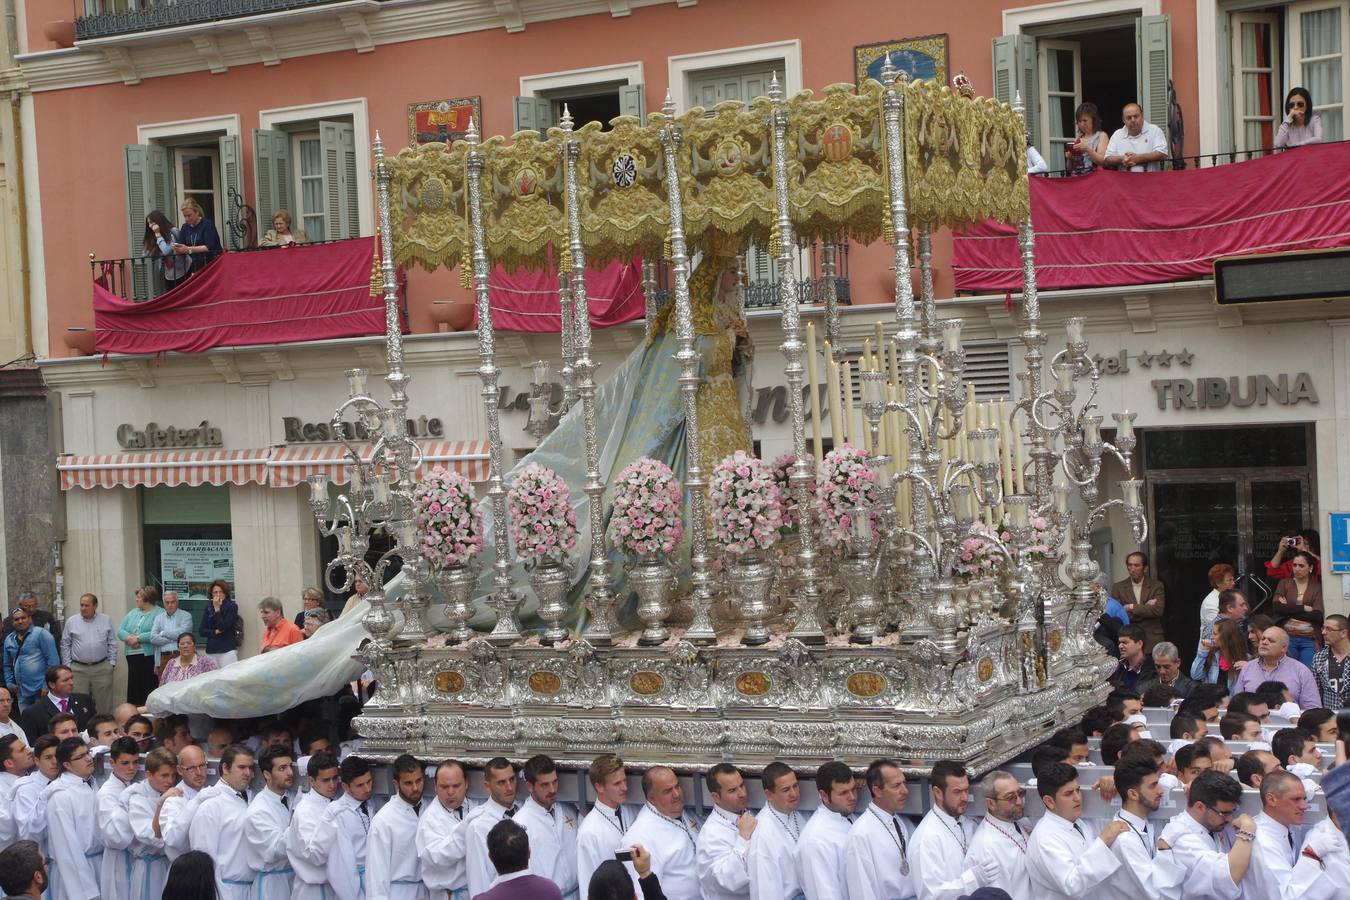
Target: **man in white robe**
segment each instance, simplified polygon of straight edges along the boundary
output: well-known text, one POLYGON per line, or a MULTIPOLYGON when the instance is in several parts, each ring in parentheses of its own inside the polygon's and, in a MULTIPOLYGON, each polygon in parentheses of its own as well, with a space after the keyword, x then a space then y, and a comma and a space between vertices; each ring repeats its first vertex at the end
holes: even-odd
POLYGON ((249 853, 244 837, 244 824, 249 802, 247 790, 252 779, 254 764, 253 754, 244 745, 232 744, 222 752, 220 767, 220 784, 196 809, 189 828, 189 845, 192 850, 204 852, 213 857, 219 900, 249 900, 255 874, 249 863, 249 853))
POLYGON ((294 784, 294 766, 291 748, 274 745, 264 748, 258 759, 259 768, 263 775, 264 789, 256 794, 249 804, 244 821, 244 836, 249 864, 255 875, 253 900, 287 900, 291 895, 293 870, 288 862, 285 841, 291 815, 289 792, 294 784))
POLYGON ((576 857, 577 812, 566 805, 558 803, 559 777, 555 763, 547 755, 539 754, 528 759, 522 769, 528 797, 513 818, 527 833, 530 847, 529 872, 554 882, 562 893, 565 900, 576 900, 578 893, 576 857))
POLYGON ((1252 864, 1244 888, 1245 897, 1266 900, 1285 900, 1292 897, 1289 891, 1294 867, 1300 847, 1293 830, 1301 825, 1308 807, 1306 791, 1301 779, 1281 769, 1266 774, 1262 779, 1260 789, 1262 812, 1255 816, 1256 833, 1252 864))
POLYGON ((1200 773, 1188 788, 1188 808, 1170 820, 1162 832, 1159 847, 1186 871, 1182 895, 1189 900, 1239 900, 1243 895, 1243 885, 1252 859, 1255 822, 1246 814, 1237 815, 1242 797, 1241 784, 1224 775, 1211 771, 1200 773), (1237 839, 1235 831, 1250 837, 1237 839))
POLYGON ((996 872, 988 883, 1003 889, 1015 900, 1035 900, 1026 866, 1026 855, 1029 836, 1021 824, 1025 808, 1025 792, 1015 777, 1006 771, 993 771, 983 778, 986 813, 971 839, 965 862, 973 869, 992 865, 996 872))
POLYGON ((336 823, 342 836, 351 848, 351 853, 361 891, 364 892, 367 841, 373 815, 377 811, 373 797, 374 775, 367 763, 359 757, 350 756, 340 761, 339 776, 343 790, 326 808, 325 814, 336 823))
POLYGON ((140 764, 139 752, 135 742, 127 738, 116 738, 107 754, 109 775, 97 793, 97 828, 100 841, 104 847, 100 870, 100 887, 104 900, 129 900, 131 888, 132 856, 130 851, 134 838, 126 808, 121 801, 121 794, 133 784, 140 764))
POLYGON ((88 781, 94 772, 94 760, 83 740, 76 737, 64 740, 58 749, 56 756, 63 772, 46 788, 48 815, 48 837, 50 858, 57 862, 62 877, 53 892, 53 900, 100 900, 99 873, 103 848, 98 839, 96 822, 97 794, 88 781))
MULTIPOLYGON (((39 738, 33 745, 34 768, 16 783, 12 804, 17 840, 31 840, 37 843, 45 855, 49 856, 47 842, 47 817, 45 789, 61 774, 56 752, 60 741, 48 733, 39 738)), ((51 872, 52 880, 56 880, 56 872, 51 872)))
POLYGON ((797 872, 798 843, 807 821, 797 809, 800 799, 800 788, 797 777, 790 767, 780 761, 774 761, 763 768, 761 779, 767 802, 757 817, 757 824, 750 838, 746 857, 749 874, 750 900, 802 900, 803 896, 797 872))
MULTIPOLYGON (((652 856, 651 871, 656 874, 663 892, 668 900, 701 900, 697 874, 696 851, 698 826, 685 816, 683 789, 674 771, 664 766, 654 766, 644 773, 642 783, 646 804, 622 839, 622 846, 642 845, 652 856)), ((636 882, 636 873, 630 862, 628 867, 636 882)))
POLYGON ((833 761, 824 764, 817 769, 815 782, 820 804, 803 829, 798 844, 797 875, 805 900, 848 900, 845 885, 845 846, 853 823, 851 819, 857 800, 857 781, 852 770, 841 762, 833 761))
POLYGON ((992 883, 997 870, 992 861, 976 867, 966 863, 966 857, 974 831, 974 823, 965 816, 970 802, 969 773, 959 763, 943 760, 935 764, 929 776, 933 805, 915 830, 912 849, 913 881, 919 900, 953 900, 982 886, 992 883))
POLYGON ((848 900, 913 900, 917 895, 913 867, 913 826, 901 813, 908 800, 908 781, 896 762, 884 759, 875 761, 868 768, 865 780, 871 794, 871 802, 859 815, 849 830, 845 844, 844 873, 848 900))
POLYGON ((0 847, 8 846, 17 840, 17 824, 14 818, 14 795, 20 779, 27 775, 33 766, 33 753, 24 740, 16 735, 8 734, 0 738, 0 847))
POLYGON ((310 789, 302 795, 297 803, 286 832, 286 849, 288 860, 294 872, 291 900, 358 900, 362 891, 350 842, 343 839, 341 828, 330 811, 340 788, 338 762, 331 753, 324 751, 312 755, 307 762, 307 775, 310 789))
POLYGON ((133 898, 156 897, 161 895, 168 870, 168 863, 164 849, 162 829, 156 827, 155 816, 163 793, 172 786, 175 778, 177 759, 172 750, 158 748, 147 754, 145 761, 145 779, 130 786, 120 795, 134 838, 130 849, 133 857, 131 894, 133 898))
POLYGON ((433 897, 442 898, 449 894, 451 900, 469 900, 465 861, 465 818, 476 805, 466 798, 468 785, 466 772, 461 764, 447 759, 436 768, 434 781, 435 799, 429 802, 420 819, 416 841, 417 853, 421 862, 423 882, 433 897))
POLYGON ((622 848, 623 836, 636 818, 637 810, 625 806, 629 790, 627 773, 622 760, 610 753, 596 758, 588 769, 588 778, 596 796, 596 803, 582 820, 577 832, 577 873, 579 889, 584 893, 594 872, 602 862, 613 858, 616 851, 622 848))
MULTIPOLYGON (((188 745, 178 755, 177 772, 180 780, 177 785, 164 792, 161 797, 155 819, 163 837, 165 854, 170 864, 189 849, 188 840, 191 821, 196 810, 209 794, 205 784, 209 772, 205 752, 197 745, 188 745)), ((220 784, 211 786, 211 794, 220 784)))
POLYGON ((1115 819, 1129 826, 1129 831, 1113 842, 1112 852, 1121 862, 1121 868, 1096 888, 1102 897, 1111 900, 1181 900, 1186 869, 1174 861, 1170 854, 1158 851, 1159 824, 1148 819, 1150 814, 1156 813, 1161 803, 1163 793, 1156 764, 1149 757, 1133 756, 1124 758, 1114 768, 1114 784, 1123 806, 1115 819))
POLYGON ((398 793, 373 817, 368 839, 365 884, 367 900, 426 900, 428 895, 421 879, 420 861, 415 847, 424 787, 424 775, 420 764, 412 755, 404 754, 395 759, 392 772, 398 793))
POLYGON ((1319 900, 1350 897, 1350 847, 1333 811, 1325 818, 1312 827, 1308 833, 1291 877, 1288 895, 1307 900, 1319 900))
POLYGON ((1040 770, 1037 777, 1037 789, 1047 810, 1035 827, 1028 843, 1027 861, 1028 871, 1035 895, 1042 900, 1081 900, 1120 867, 1120 861, 1112 851, 1112 844, 1129 826, 1117 820, 1108 823, 1097 838, 1090 838, 1081 822, 1082 797, 1075 768, 1062 763, 1051 763, 1040 770))
POLYGON ((513 765, 503 757, 495 757, 486 764, 484 778, 489 795, 488 801, 472 810, 465 820, 465 857, 466 875, 470 897, 474 897, 490 888, 497 877, 496 871, 487 854, 487 834, 498 821, 514 815, 518 784, 517 775, 513 765))
POLYGON ((749 871, 747 858, 750 839, 757 824, 756 817, 747 810, 748 793, 743 776, 736 767, 728 763, 719 763, 710 769, 706 777, 708 788, 713 801, 713 808, 698 835, 696 850, 697 871, 704 900, 746 900, 749 896, 749 871))

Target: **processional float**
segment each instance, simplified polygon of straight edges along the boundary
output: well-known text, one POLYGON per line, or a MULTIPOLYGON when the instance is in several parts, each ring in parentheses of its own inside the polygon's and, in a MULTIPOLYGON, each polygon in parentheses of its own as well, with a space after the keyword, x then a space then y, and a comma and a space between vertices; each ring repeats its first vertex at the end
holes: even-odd
MULTIPOLYGON (((1146 530, 1132 468, 1133 414, 1116 414, 1114 443, 1104 440, 1094 402, 1099 377, 1077 318, 1047 363, 1037 292, 1022 111, 959 89, 905 80, 887 63, 882 80, 783 97, 775 78, 768 97, 677 114, 668 96, 663 112, 575 129, 565 112, 558 128, 501 138, 422 145, 388 158, 376 136, 382 286, 387 309, 388 401, 370 397, 365 370, 349 371, 350 395, 332 421, 358 419, 376 439, 370 448, 349 447, 350 485, 332 503, 324 476, 311 478, 315 518, 342 547, 326 574, 332 588, 380 584, 391 560, 401 560, 405 589, 397 600, 370 589, 362 654, 381 686, 356 723, 369 754, 405 752, 472 759, 546 752, 576 763, 613 751, 632 763, 712 764, 724 756, 754 766, 784 755, 802 764, 890 756, 917 770, 945 757, 987 770, 1099 703, 1109 667, 1089 631, 1101 609, 1089 533, 1112 506, 1120 508, 1140 541, 1146 530), (783 495, 764 485, 764 464, 746 457, 710 472, 700 453, 699 366, 690 296, 690 250, 709 252, 729 236, 767 248, 776 260, 793 447, 783 495), (506 485, 489 276, 491 264, 539 267, 556 252, 562 313, 563 410, 584 428, 589 531, 584 628, 566 630, 568 578, 559 548, 570 534, 565 512, 549 521, 547 507, 570 489, 535 467, 506 485), (599 462, 586 265, 639 255, 645 260, 649 329, 656 313, 650 260, 664 257, 669 269, 687 449, 683 492, 644 460, 607 486, 599 462), (420 471, 419 447, 406 430, 409 376, 404 369, 395 269, 457 265, 473 292, 490 461, 485 535, 467 483, 420 471), (895 325, 860 376, 868 453, 845 445, 818 460, 807 439, 803 327, 792 257, 799 241, 822 240, 828 250, 843 239, 894 245, 895 325), (1020 223, 1025 347, 1019 397, 985 417, 968 404, 960 320, 937 317, 929 235, 990 219, 1020 223), (659 549, 628 569, 642 625, 625 632, 610 551, 617 545, 656 548, 606 534, 606 491, 624 511, 645 503, 644 520, 687 549, 687 592, 659 549), (471 559, 486 540, 494 557, 486 602, 497 618, 490 634, 469 628, 479 576, 471 559), (528 557, 545 636, 523 636, 519 614, 526 579, 515 572, 515 552, 528 557), (1097 497, 1103 456, 1117 459, 1126 475, 1120 500, 1097 497), (366 557, 373 528, 387 529, 396 545, 372 566, 366 557), (767 559, 761 547, 788 531, 792 567, 767 559), (448 634, 431 636, 427 616, 435 594, 443 600, 448 634), (746 535, 728 537, 727 510, 748 509, 746 535), (911 230, 920 270, 918 299, 911 282, 911 230)), ((839 347, 837 305, 831 291, 824 323, 839 347)))

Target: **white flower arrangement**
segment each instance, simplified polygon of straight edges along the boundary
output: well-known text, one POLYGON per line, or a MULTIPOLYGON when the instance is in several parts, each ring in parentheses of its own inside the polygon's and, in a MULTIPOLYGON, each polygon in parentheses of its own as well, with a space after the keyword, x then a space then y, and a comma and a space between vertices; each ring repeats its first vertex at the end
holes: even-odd
POLYGON ((817 471, 817 492, 820 498, 823 515, 821 525, 826 545, 837 546, 850 539, 856 508, 861 507, 874 510, 872 528, 878 527, 875 510, 878 502, 877 475, 867 464, 868 452, 846 443, 828 452, 817 471))
POLYGON ((630 464, 621 471, 614 489, 613 512, 610 525, 612 540, 625 552, 640 556, 675 552, 683 537, 681 487, 670 467, 661 461, 644 457, 630 464))
POLYGON ((519 556, 531 563, 562 562, 576 542, 576 516, 571 504, 571 495, 568 486, 552 469, 533 463, 521 470, 510 489, 507 498, 510 534, 519 556))
POLYGON ((769 467, 763 461, 741 450, 719 462, 713 471, 709 486, 713 538, 725 554, 735 557, 751 551, 770 549, 778 542, 783 523, 781 495, 769 467))
POLYGON ((416 487, 413 496, 420 549, 428 562, 437 567, 452 567, 466 564, 480 553, 485 543, 472 484, 464 475, 438 466, 430 470, 416 487))

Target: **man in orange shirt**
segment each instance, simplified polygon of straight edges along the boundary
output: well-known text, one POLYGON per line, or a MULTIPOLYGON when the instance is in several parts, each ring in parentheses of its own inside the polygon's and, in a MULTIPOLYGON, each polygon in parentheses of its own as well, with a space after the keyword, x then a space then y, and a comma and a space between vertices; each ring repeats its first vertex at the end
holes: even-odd
POLYGON ((303 641, 303 632, 285 617, 281 602, 276 597, 266 597, 260 601, 259 606, 261 618, 265 628, 262 638, 261 652, 265 653, 275 649, 303 641))

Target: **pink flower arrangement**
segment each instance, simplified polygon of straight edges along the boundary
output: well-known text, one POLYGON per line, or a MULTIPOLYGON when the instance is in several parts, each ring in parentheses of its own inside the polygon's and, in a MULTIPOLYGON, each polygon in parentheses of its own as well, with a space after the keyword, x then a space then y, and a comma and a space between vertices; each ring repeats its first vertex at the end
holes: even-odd
POLYGON ((507 496, 510 535, 520 556, 530 562, 560 561, 574 547, 576 539, 576 515, 572 506, 569 488, 556 472, 533 462, 520 471, 507 496))
MULTIPOLYGON (((828 452, 817 470, 817 488, 823 513, 822 530, 827 545, 836 546, 850 538, 855 511, 859 506, 875 510, 878 500, 877 475, 867 464, 868 452, 847 443, 828 452)), ((874 511, 872 525, 875 530, 879 524, 874 511)))
POLYGON ((953 570, 954 574, 965 579, 974 579, 994 575, 1002 557, 996 554, 990 541, 995 535, 992 529, 979 521, 971 525, 970 532, 961 540, 958 550, 956 562, 953 570))
POLYGON ((432 566, 447 567, 464 565, 480 553, 485 543, 472 485, 465 475, 437 466, 429 471, 414 491, 415 522, 419 532, 418 542, 423 555, 432 566))
MULTIPOLYGON (((1034 561, 1044 560, 1051 553, 1054 536, 1049 521, 1040 515, 1031 518, 1030 523, 1032 530, 1028 545, 1024 552, 1034 561)), ((1000 537, 1009 547, 1013 547, 1013 537, 1005 520, 1000 537)))
POLYGON ((610 528, 612 538, 623 551, 641 556, 661 553, 672 554, 683 538, 682 505, 682 490, 670 467, 660 461, 644 457, 623 468, 616 483, 610 528))
MULTIPOLYGON (((798 503, 791 489, 790 478, 796 458, 794 453, 788 452, 777 457, 771 465, 771 473, 775 483, 779 489, 783 507, 784 530, 788 532, 795 531, 800 525, 800 513, 798 503)), ((815 481, 810 481, 807 486, 809 496, 814 497, 817 493, 815 481)))
POLYGON ((709 485, 709 494, 713 539, 725 553, 733 557, 752 551, 770 549, 777 543, 783 523, 781 494, 768 465, 744 451, 738 451, 720 462, 713 471, 709 485))

